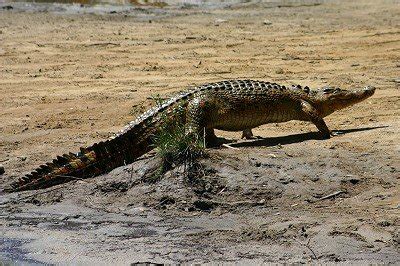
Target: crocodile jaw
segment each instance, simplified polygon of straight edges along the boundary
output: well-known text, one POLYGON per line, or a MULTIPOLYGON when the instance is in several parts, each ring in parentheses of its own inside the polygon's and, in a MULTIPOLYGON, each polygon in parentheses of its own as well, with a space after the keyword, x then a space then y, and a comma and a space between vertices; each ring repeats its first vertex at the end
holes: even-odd
POLYGON ((327 116, 334 112, 345 108, 351 106, 364 100, 372 96, 375 91, 375 87, 369 86, 362 89, 353 91, 342 90, 338 92, 324 96, 318 101, 319 109, 323 117, 327 116))

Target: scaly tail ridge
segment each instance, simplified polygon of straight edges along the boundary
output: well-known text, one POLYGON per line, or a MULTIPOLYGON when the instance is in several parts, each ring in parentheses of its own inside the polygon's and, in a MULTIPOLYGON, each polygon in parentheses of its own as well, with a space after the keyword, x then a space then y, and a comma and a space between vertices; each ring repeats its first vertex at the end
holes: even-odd
POLYGON ((140 141, 137 137, 138 134, 133 134, 129 132, 117 137, 113 139, 97 143, 90 147, 86 148, 81 148, 78 154, 71 153, 56 157, 53 161, 40 166, 37 169, 21 178, 10 185, 12 186, 4 191, 11 192, 44 188, 76 179, 81 179, 93 177, 107 172, 119 166, 131 163, 137 158, 144 154, 151 149, 151 138, 145 138, 140 141))

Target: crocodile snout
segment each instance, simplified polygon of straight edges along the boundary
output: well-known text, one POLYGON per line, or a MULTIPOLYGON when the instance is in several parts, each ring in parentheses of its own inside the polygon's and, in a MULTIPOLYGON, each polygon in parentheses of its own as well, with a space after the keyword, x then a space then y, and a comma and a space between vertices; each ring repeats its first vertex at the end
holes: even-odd
POLYGON ((364 88, 364 91, 365 93, 368 97, 373 95, 376 89, 376 88, 372 86, 368 86, 364 88))

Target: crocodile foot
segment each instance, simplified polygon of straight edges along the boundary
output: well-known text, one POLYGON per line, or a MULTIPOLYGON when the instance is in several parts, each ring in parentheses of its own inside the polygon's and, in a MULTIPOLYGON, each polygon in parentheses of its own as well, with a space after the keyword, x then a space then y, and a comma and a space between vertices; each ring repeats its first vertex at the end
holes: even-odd
POLYGON ((329 134, 332 136, 339 136, 344 134, 344 132, 342 131, 333 131, 329 134))

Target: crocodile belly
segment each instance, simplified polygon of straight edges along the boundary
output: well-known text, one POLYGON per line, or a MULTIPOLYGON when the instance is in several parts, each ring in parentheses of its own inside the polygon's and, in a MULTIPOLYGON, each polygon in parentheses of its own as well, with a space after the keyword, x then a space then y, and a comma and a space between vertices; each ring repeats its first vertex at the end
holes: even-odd
POLYGON ((261 112, 254 110, 250 112, 232 112, 228 114, 220 115, 215 119, 212 127, 216 129, 227 131, 241 131, 246 129, 253 128, 266 124, 271 123, 275 123, 286 122, 295 119, 289 114, 285 112, 277 110, 278 111, 261 112))

